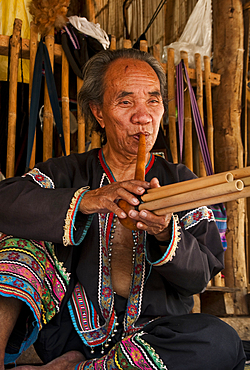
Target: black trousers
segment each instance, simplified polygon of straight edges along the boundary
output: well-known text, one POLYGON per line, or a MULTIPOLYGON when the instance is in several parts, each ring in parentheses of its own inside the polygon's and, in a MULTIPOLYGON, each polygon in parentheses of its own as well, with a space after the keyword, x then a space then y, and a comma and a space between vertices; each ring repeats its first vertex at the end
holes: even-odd
MULTIPOLYGON (((242 342, 234 329, 215 316, 204 314, 186 314, 188 315, 162 317, 145 326, 143 329, 144 334, 142 338, 155 350, 164 362, 168 370, 244 370, 245 354, 243 349, 242 342)), ((68 310, 66 305, 60 315, 60 321, 56 317, 48 324, 42 330, 35 345, 38 354, 45 363, 46 363, 68 351, 75 350, 82 352, 86 359, 101 357, 101 348, 97 348, 94 354, 90 354, 90 349, 84 345, 74 328, 68 310)), ((126 301, 123 297, 117 297, 115 304, 118 320, 121 324, 116 335, 113 339, 111 346, 121 340, 122 328, 122 323, 126 301)), ((111 349, 107 348, 105 354, 111 349)))

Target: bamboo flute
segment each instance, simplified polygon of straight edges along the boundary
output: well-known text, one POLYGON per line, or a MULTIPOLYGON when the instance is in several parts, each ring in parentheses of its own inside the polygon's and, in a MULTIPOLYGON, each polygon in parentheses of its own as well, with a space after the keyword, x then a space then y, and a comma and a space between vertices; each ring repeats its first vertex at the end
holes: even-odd
POLYGON ((167 51, 167 61, 168 59, 167 67, 168 83, 167 81, 168 87, 168 106, 169 128, 170 148, 172 155, 173 159, 173 163, 178 163, 177 137, 176 128, 176 113, 175 90, 175 76, 174 53, 174 49, 170 47, 167 51))
MULTIPOLYGON (((135 173, 135 180, 139 180, 143 181, 145 178, 146 156, 146 139, 144 134, 140 134, 139 140, 137 158, 135 173)), ((121 224, 125 227, 131 230, 137 230, 136 221, 128 217, 124 219, 120 219, 121 224)), ((119 207, 123 209, 127 214, 129 210, 134 209, 134 207, 130 204, 124 200, 120 199, 118 203, 119 207)))
POLYGON ((63 132, 64 132, 65 146, 66 154, 69 155, 70 153, 70 119, 69 98, 69 64, 67 58, 63 49, 62 50, 62 64, 61 69, 62 73, 61 88, 62 110, 63 132))
POLYGON ((22 22, 20 19, 15 19, 13 29, 13 35, 10 44, 11 51, 10 58, 10 67, 9 90, 9 100, 8 123, 7 151, 6 172, 6 177, 8 178, 14 176, 15 160, 16 131, 17 104, 17 92, 18 72, 18 68, 20 45, 20 41, 22 22))
POLYGON ((250 186, 246 186, 243 190, 228 194, 226 194, 218 196, 211 197, 199 200, 195 200, 190 202, 181 204, 174 206, 162 208, 157 210, 153 211, 156 215, 164 215, 168 213, 174 213, 184 211, 195 208, 212 205, 215 204, 228 202, 242 198, 245 198, 250 197, 250 186))
POLYGON ((205 177, 198 178, 168 185, 163 186, 159 188, 148 189, 148 193, 142 196, 141 198, 143 202, 147 202, 158 199, 183 193, 183 192, 187 193, 187 192, 199 189, 203 189, 208 187, 230 182, 233 181, 233 176, 230 172, 222 173, 205 177))
POLYGON ((201 189, 191 191, 171 196, 172 197, 166 197, 148 202, 140 204, 139 211, 145 209, 154 211, 158 209, 177 205, 187 203, 193 201, 209 198, 216 196, 227 194, 238 191, 242 191, 244 187, 244 182, 240 180, 237 180, 226 183, 208 187, 204 190, 203 188, 201 189))
MULTIPOLYGON (((78 103, 77 104, 77 112, 78 130, 78 153, 82 153, 85 152, 85 120, 82 114, 78 103)), ((83 80, 81 79, 77 76, 77 96, 83 84, 83 80)))
MULTIPOLYGON (((53 151, 53 125, 54 119, 51 105, 47 85, 45 78, 44 96, 44 100, 43 123, 43 162, 52 157, 53 151)), ((47 47, 51 64, 52 73, 54 69, 54 31, 53 27, 45 38, 45 43, 47 47)))

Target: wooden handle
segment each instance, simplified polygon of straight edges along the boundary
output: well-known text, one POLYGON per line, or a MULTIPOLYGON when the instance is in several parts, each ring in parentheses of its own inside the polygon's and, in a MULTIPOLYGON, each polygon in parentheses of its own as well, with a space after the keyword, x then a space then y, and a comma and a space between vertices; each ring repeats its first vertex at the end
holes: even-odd
MULTIPOLYGON (((145 179, 146 153, 146 139, 144 134, 141 134, 139 138, 138 150, 135 174, 135 180, 139 180, 143 181, 145 179)), ((131 230, 138 230, 136 225, 136 221, 128 217, 124 218, 126 219, 119 219, 122 225, 127 228, 131 230)), ((129 210, 134 209, 134 207, 130 204, 124 200, 120 199, 118 203, 119 207, 121 208, 128 214, 129 210)))

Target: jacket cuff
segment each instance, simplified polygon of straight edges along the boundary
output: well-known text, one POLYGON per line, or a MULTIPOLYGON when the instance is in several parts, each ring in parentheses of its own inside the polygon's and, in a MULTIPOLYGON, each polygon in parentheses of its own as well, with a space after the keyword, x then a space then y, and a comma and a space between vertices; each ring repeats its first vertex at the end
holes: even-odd
MULTIPOLYGON (((165 252, 163 256, 157 260, 156 261, 152 261, 150 257, 150 252, 149 254, 146 250, 146 257, 149 264, 153 266, 159 266, 163 265, 172 260, 175 255, 176 250, 178 247, 178 243, 180 240, 180 234, 181 236, 180 229, 178 215, 173 215, 172 218, 172 234, 171 239, 165 252)), ((154 238, 158 246, 162 243, 155 238, 154 238)))
POLYGON ((71 200, 70 205, 65 218, 65 223, 63 227, 64 231, 63 240, 63 246, 74 245, 79 245, 84 238, 91 224, 94 215, 89 215, 85 217, 85 221, 82 226, 76 228, 75 223, 76 217, 80 203, 84 195, 89 191, 89 187, 84 187, 79 189, 75 192, 73 197, 71 200))

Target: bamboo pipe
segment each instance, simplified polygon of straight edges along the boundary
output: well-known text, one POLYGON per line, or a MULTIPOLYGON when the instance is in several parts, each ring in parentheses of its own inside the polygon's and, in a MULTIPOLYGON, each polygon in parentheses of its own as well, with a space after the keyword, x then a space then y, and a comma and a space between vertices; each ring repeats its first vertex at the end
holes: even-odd
POLYGON ((61 84, 61 89, 62 109, 62 113, 63 129, 65 142, 65 146, 66 154, 69 155, 70 153, 70 119, 69 98, 69 64, 66 56, 64 51, 62 49, 62 64, 61 69, 62 73, 61 84))
MULTIPOLYGON (((139 140, 137 158, 135 174, 135 180, 139 180, 143 181, 145 179, 146 153, 146 140, 145 135, 141 134, 139 140)), ((131 230, 138 230, 136 225, 137 223, 138 222, 128 217, 124 218, 126 219, 120 219, 121 224, 125 227, 131 230)), ((120 199, 117 205, 121 208, 128 214, 129 210, 134 209, 134 207, 130 204, 124 200, 120 199)))
POLYGON ((167 67, 167 71, 168 99, 168 105, 169 127, 170 148, 173 160, 173 163, 178 163, 177 139, 176 126, 176 113, 175 90, 175 76, 174 53, 174 49, 170 47, 167 51, 167 61, 168 59, 167 67))
POLYGON ((17 105, 17 91, 18 71, 18 67, 20 47, 20 41, 22 22, 20 19, 15 19, 13 27, 13 35, 10 42, 11 53, 10 58, 10 67, 9 90, 9 96, 8 119, 8 126, 7 149, 6 174, 7 179, 14 176, 15 162, 15 156, 16 134, 16 127, 17 105))
MULTIPOLYGON (((191 108, 190 95, 188 89, 185 89, 184 92, 184 140, 185 160, 185 164, 192 172, 193 170, 193 149, 192 128, 192 121, 191 108)), ((181 54, 181 59, 184 59, 183 60, 188 72, 188 56, 187 52, 181 51, 180 56, 181 54)))
POLYGON ((142 196, 141 198, 143 202, 148 202, 154 200, 163 198, 169 196, 177 195, 178 194, 195 190, 199 189, 203 189, 208 187, 217 185, 233 181, 233 175, 229 172, 224 173, 213 175, 206 177, 198 178, 181 182, 163 186, 159 188, 148 189, 148 193, 142 196))
MULTIPOLYGON (((85 152, 85 120, 80 110, 79 103, 77 103, 77 109, 78 127, 78 153, 82 153, 85 152)), ((83 84, 83 80, 81 80, 77 75, 77 97, 78 95, 80 90, 83 84)))
MULTIPOLYGON (((43 124, 43 162, 52 157, 53 151, 53 125, 54 119, 51 105, 47 85, 45 78, 44 97, 44 101, 43 124)), ((47 47, 52 69, 52 73, 54 69, 54 31, 53 27, 45 38, 45 44, 47 47)))
POLYGON ((201 189, 190 191, 187 193, 183 193, 159 199, 144 203, 140 204, 139 211, 144 209, 154 211, 158 209, 174 206, 181 204, 187 203, 191 201, 199 200, 221 195, 232 193, 238 191, 242 191, 244 187, 243 181, 239 180, 235 180, 235 181, 208 187, 205 190, 201 189))
MULTIPOLYGON (((205 184, 209 184, 206 186, 210 186, 218 184, 223 183, 225 178, 227 182, 239 179, 250 176, 250 166, 246 167, 245 167, 229 171, 227 171, 208 176, 209 177, 203 177, 172 184, 166 185, 159 188, 148 189, 147 192, 149 194, 156 192, 158 192, 170 189, 173 187, 181 187, 185 185, 185 186, 189 187, 189 182, 190 184, 195 184, 200 182, 203 183, 201 187, 205 187, 205 184)), ((142 201, 148 201, 152 199, 145 196, 147 195, 146 194, 142 197, 142 201)), ((194 191, 194 188, 189 188, 194 191)), ((154 199, 158 199, 160 198, 156 198, 154 199)), ((197 185, 192 185, 195 186, 197 185)))
MULTIPOLYGON (((34 69, 35 59, 37 51, 38 41, 38 29, 37 25, 33 22, 31 22, 30 25, 30 68, 29 89, 29 111, 30 109, 31 98, 32 90, 33 77, 34 69)), ((35 132, 33 144, 33 145, 30 162, 29 164, 29 168, 33 168, 35 166, 36 148, 36 129, 35 132)))
POLYGON ((168 213, 174 213, 196 208, 204 206, 207 206, 215 204, 228 202, 236 200, 242 198, 246 198, 250 197, 250 186, 246 186, 243 190, 234 192, 232 193, 221 195, 216 196, 204 199, 191 201, 191 202, 180 204, 175 206, 167 207, 153 211, 157 215, 165 215, 168 213))

